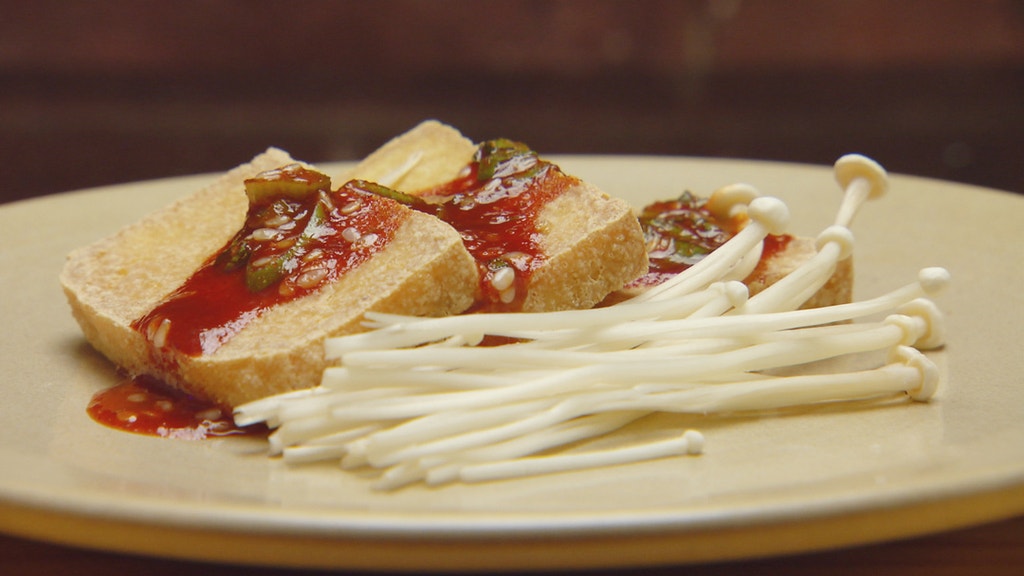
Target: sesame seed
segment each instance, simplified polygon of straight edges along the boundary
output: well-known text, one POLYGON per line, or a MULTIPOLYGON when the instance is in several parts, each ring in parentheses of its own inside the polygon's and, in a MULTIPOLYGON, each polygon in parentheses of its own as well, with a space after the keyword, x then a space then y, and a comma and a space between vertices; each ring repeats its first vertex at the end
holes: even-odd
POLYGON ((358 200, 351 201, 341 208, 341 213, 344 215, 350 215, 355 212, 361 207, 362 203, 358 200))
POLYGON ((358 242, 361 247, 366 247, 371 246, 378 240, 378 235, 374 233, 369 233, 359 238, 358 242))
POLYGON ((342 238, 349 242, 354 242, 360 238, 361 234, 356 228, 352 227, 347 227, 342 232, 342 238))
POLYGON ((169 330, 171 326, 171 320, 168 318, 163 318, 160 322, 154 333, 152 340, 153 345, 158 348, 162 348, 166 343, 169 330))
POLYGON ((253 231, 250 236, 253 239, 259 241, 264 241, 274 239, 278 234, 278 230, 271 228, 260 228, 253 231))
POLYGON ((318 285, 325 279, 329 272, 328 268, 314 268, 305 271, 300 274, 296 280, 296 284, 300 287, 306 289, 312 288, 318 285))
POLYGON ((296 240, 295 236, 290 238, 286 238, 273 244, 276 249, 282 250, 286 250, 295 244, 296 240))
POLYGON ((515 278, 515 272, 513 268, 505 266, 499 269, 494 273, 490 279, 490 282, 493 287, 500 292, 503 292, 511 287, 515 278))
POLYGON ((268 218, 264 222, 264 226, 271 228, 279 228, 284 225, 289 223, 293 220, 290 217, 284 214, 275 214, 268 218))

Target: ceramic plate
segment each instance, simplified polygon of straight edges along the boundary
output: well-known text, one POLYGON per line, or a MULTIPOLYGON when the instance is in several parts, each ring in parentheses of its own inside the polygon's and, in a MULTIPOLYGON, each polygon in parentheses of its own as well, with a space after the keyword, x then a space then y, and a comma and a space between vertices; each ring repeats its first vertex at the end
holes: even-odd
MULTIPOLYGON (((84 343, 56 280, 66 254, 197 188, 212 177, 194 176, 94 189, 0 206, 4 330, 0 334, 0 423, 0 530, 22 536, 94 548, 171 557, 267 565, 420 570, 623 567, 775 555, 888 540, 1004 518, 1024 512, 1024 354, 1020 353, 1024 275, 1022 263, 1024 197, 940 181, 894 176, 889 195, 864 207, 854 224, 858 299, 875 295, 913 280, 918 269, 938 264, 953 272, 954 287, 937 301, 948 317, 948 347, 932 354, 945 379, 933 403, 805 409, 757 418, 696 417, 673 422, 705 432, 706 454, 591 471, 435 489, 413 486, 391 494, 371 491, 372 479, 327 464, 295 469, 264 456, 261 439, 231 438, 197 442, 168 440, 117 432, 93 423, 84 411, 91 395, 119 381, 114 369, 84 343)), ((559 157, 565 169, 635 203, 678 195, 685 188, 704 195, 727 183, 747 182, 791 205, 794 232, 812 235, 829 224, 841 198, 829 168, 760 162, 647 157, 559 157)))

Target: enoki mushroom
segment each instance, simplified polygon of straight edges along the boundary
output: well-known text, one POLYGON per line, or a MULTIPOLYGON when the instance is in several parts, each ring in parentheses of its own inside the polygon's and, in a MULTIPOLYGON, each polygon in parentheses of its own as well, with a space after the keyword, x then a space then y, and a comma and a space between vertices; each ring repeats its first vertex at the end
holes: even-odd
POLYGON ((372 467, 381 470, 376 488, 388 490, 419 482, 429 485, 496 480, 702 453, 705 438, 695 430, 676 430, 671 436, 598 447, 593 443, 652 413, 704 414, 770 410, 856 400, 905 397, 913 401, 929 401, 939 385, 939 370, 922 351, 939 347, 945 342, 942 315, 931 299, 949 284, 949 274, 942 268, 923 268, 913 282, 866 300, 815 309, 798 308, 830 278, 838 261, 851 256, 855 242, 849 227, 863 202, 883 195, 888 184, 884 169, 863 156, 847 155, 835 162, 835 175, 845 194, 834 223, 818 235, 818 253, 777 283, 751 298, 740 281, 758 261, 764 236, 785 232, 789 211, 779 199, 760 197, 750 185, 731 185, 712 193, 708 206, 721 216, 746 211, 750 223, 726 244, 678 276, 637 297, 606 308, 546 313, 477 314, 440 318, 418 318, 376 313, 366 314, 368 332, 327 340, 324 351, 338 364, 326 370, 320 387, 273 396, 238 407, 234 417, 239 426, 262 422, 275 429, 269 438, 270 452, 291 463, 333 460, 348 469, 372 467), (876 367, 849 372, 806 370, 812 364, 849 355, 880 354, 876 367), (514 344, 480 346, 486 336, 511 338, 514 344))

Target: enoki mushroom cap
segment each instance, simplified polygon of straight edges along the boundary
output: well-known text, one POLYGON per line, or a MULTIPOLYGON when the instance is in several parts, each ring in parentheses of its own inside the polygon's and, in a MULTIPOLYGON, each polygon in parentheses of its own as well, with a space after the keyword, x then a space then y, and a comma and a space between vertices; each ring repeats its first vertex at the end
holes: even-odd
POLYGON ((760 197, 751 201, 748 207, 748 214, 751 219, 757 222, 761 225, 771 234, 784 234, 788 225, 790 216, 788 207, 785 203, 776 198, 770 197, 760 197))
POLYGON ((888 175, 884 168, 875 161, 860 154, 848 154, 839 158, 834 165, 834 173, 836 180, 844 190, 851 186, 856 179, 860 178, 866 181, 870 187, 869 198, 876 199, 885 194, 888 189, 888 175))
POLYGON ((935 304, 930 299, 918 298, 900 307, 897 311, 901 314, 915 317, 923 320, 924 330, 911 345, 917 348, 926 350, 939 348, 945 344, 946 334, 944 316, 935 304))
POLYGON ((951 281, 951 275, 947 269, 940 267, 927 267, 919 271, 918 276, 918 281, 921 287, 928 296, 932 297, 936 296, 945 290, 949 285, 951 281))
POLYGON ((836 244, 840 249, 840 253, 836 260, 843 260, 853 255, 855 242, 853 233, 847 227, 834 225, 827 228, 820 233, 816 239, 816 247, 820 250, 825 244, 832 243, 836 244))
POLYGON ((718 289, 725 295, 732 307, 739 307, 746 303, 750 295, 749 289, 746 285, 739 281, 730 281, 720 284, 718 289))
POLYGON ((710 196, 706 206, 717 219, 724 220, 734 217, 739 209, 748 206, 752 201, 760 196, 759 191, 751 185, 743 183, 737 183, 724 186, 714 191, 710 196))
POLYGON ((939 388, 940 374, 938 367, 920 351, 912 347, 906 346, 896 346, 890 355, 889 361, 893 363, 900 363, 918 370, 920 377, 919 386, 906 391, 910 398, 916 401, 925 402, 931 399, 939 388))

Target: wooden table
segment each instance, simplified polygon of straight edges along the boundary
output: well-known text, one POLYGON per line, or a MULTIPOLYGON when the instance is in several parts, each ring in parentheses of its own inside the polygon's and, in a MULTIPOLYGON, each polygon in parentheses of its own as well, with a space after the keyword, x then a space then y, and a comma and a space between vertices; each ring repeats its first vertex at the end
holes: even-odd
MULTIPOLYGON (((870 546, 785 557, 716 564, 589 572, 577 574, 626 574, 653 576, 684 573, 693 575, 754 574, 765 576, 777 574, 818 576, 824 574, 832 576, 861 575, 940 576, 955 575, 1016 576, 1024 572, 1024 517, 941 534, 870 546)), ((180 575, 201 576, 207 574, 219 576, 251 575, 268 576, 300 573, 296 570, 261 567, 230 566, 159 559, 77 549, 0 535, 0 574, 7 576, 25 576, 43 574, 74 574, 78 576, 141 574, 148 576, 180 575)))

